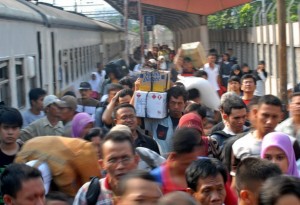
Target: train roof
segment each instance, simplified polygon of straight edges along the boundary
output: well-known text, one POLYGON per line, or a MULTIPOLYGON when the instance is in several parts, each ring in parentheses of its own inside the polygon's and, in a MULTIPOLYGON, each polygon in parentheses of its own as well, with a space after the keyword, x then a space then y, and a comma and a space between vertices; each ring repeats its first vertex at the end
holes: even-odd
POLYGON ((42 3, 38 3, 36 7, 36 9, 43 13, 47 18, 47 23, 49 27, 60 27, 67 28, 82 29, 87 30, 85 29, 92 30, 100 30, 99 26, 95 23, 90 18, 77 14, 70 12, 68 12, 53 6, 49 4, 42 3))
POLYGON ((21 3, 17 1, 7 0, 0 0, 0 17, 1 19, 16 20, 25 21, 43 24, 45 22, 44 21, 41 15, 33 10, 33 9, 29 7, 25 4, 21 3))
POLYGON ((121 32, 125 30, 123 29, 122 28, 115 25, 111 24, 107 22, 97 20, 93 20, 96 24, 100 26, 103 30, 116 31, 118 31, 121 32))
POLYGON ((123 29, 112 24, 106 22, 93 20, 83 15, 71 12, 65 11, 62 8, 54 6, 50 4, 40 2, 36 4, 22 0, 0 0, 0 18, 21 21, 27 21, 45 25, 46 26, 52 28, 65 28, 85 30, 105 31, 109 31, 122 32, 123 29))

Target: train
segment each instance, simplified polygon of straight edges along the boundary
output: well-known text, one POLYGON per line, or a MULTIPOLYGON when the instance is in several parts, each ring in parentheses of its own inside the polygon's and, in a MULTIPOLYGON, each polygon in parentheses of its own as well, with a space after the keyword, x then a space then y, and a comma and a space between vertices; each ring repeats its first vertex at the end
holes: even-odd
POLYGON ((37 87, 45 89, 48 94, 55 94, 59 96, 66 91, 71 90, 76 91, 79 83, 84 80, 88 80, 91 72, 95 71, 97 62, 105 64, 114 59, 120 58, 124 57, 125 41, 124 29, 102 21, 97 21, 76 13, 65 11, 61 8, 46 3, 32 2, 21 0, 0 0, 0 101, 2 101, 7 105, 15 107, 21 110, 30 107, 27 95, 30 89, 37 87))

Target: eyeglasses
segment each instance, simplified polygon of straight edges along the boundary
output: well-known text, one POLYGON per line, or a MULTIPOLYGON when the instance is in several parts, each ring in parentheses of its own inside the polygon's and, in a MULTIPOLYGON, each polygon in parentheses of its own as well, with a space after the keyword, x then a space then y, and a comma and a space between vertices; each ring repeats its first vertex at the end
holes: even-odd
POLYGON ((134 159, 131 157, 125 156, 127 157, 116 158, 112 158, 107 161, 110 165, 117 165, 118 163, 122 163, 123 165, 127 165, 134 159))

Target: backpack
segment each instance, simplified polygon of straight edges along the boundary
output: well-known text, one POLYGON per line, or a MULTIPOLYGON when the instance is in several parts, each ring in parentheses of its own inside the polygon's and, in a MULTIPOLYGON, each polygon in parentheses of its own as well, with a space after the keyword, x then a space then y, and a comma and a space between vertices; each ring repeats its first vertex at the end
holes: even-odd
POLYGON ((218 143, 218 144, 221 148, 221 150, 223 146, 226 140, 227 140, 231 137, 236 135, 231 135, 226 133, 223 131, 217 131, 213 133, 210 136, 211 138, 216 140, 218 143))
POLYGON ((101 193, 101 186, 99 184, 99 178, 97 177, 92 177, 91 181, 90 179, 90 184, 87 191, 86 195, 86 199, 87 205, 96 205, 98 198, 98 197, 101 193))

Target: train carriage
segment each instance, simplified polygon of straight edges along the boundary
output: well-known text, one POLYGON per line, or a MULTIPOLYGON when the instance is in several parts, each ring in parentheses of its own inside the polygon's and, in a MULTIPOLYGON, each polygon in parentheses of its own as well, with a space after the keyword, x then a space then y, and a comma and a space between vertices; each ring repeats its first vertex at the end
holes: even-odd
POLYGON ((0 0, 0 101, 4 101, 7 104, 22 109, 28 107, 30 102, 26 101, 28 92, 31 88, 40 87, 46 90, 50 94, 60 95, 67 90, 76 90, 80 81, 88 79, 90 72, 94 71, 97 62, 101 62, 106 63, 113 59, 123 57, 124 45, 124 37, 123 30, 113 25, 103 22, 95 21, 84 16, 70 12, 66 12, 60 8, 44 3, 33 4, 33 3, 20 0, 0 0))

